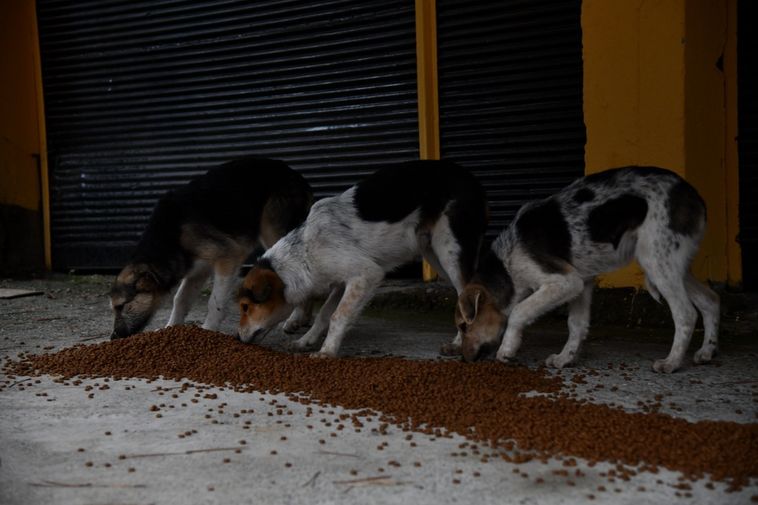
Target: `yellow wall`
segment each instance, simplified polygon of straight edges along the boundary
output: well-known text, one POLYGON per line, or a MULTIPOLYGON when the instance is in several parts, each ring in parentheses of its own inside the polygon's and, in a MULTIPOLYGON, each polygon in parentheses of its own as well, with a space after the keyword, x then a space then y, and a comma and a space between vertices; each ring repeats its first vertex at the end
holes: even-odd
POLYGON ((11 0, 0 2, 0 102, 0 272, 12 275, 35 271, 50 265, 49 222, 49 208, 48 192, 46 169, 47 161, 45 146, 44 120, 39 52, 34 0, 11 0))
POLYGON ((36 50, 37 42, 34 2, 21 0, 5 1, 0 9, 0 50, 2 54, 0 61, 0 92, 0 203, 19 206, 29 210, 40 210, 41 201, 39 171, 36 156, 40 156, 40 138, 36 50))
MULTIPOLYGON (((736 204, 736 145, 734 137, 727 138, 728 117, 726 111, 728 83, 736 76, 736 69, 725 66, 726 74, 716 66, 729 38, 734 36, 734 27, 727 24, 730 10, 735 8, 733 0, 661 0, 653 3, 640 0, 584 0, 582 10, 584 73, 584 115, 587 132, 585 155, 587 173, 625 165, 654 165, 671 169, 682 175, 698 189, 707 202, 709 225, 699 254, 693 263, 693 270, 698 277, 718 281, 739 282, 739 255, 734 251, 736 214, 727 210, 736 204)), ((601 279, 601 286, 640 286, 643 277, 638 267, 634 266, 601 279)))

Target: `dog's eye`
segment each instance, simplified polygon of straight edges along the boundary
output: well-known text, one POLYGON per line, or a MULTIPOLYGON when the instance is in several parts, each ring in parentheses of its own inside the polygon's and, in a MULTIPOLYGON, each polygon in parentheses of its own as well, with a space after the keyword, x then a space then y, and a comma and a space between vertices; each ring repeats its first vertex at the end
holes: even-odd
POLYGON ((241 308, 242 312, 247 312, 249 307, 248 304, 244 303, 242 305, 241 303, 241 308))
POLYGON ((124 303, 120 303, 113 306, 113 308, 114 310, 119 312, 123 310, 124 306, 124 303))
POLYGON ((458 325, 458 329, 463 333, 465 333, 467 329, 467 324, 464 322, 463 322, 458 325))

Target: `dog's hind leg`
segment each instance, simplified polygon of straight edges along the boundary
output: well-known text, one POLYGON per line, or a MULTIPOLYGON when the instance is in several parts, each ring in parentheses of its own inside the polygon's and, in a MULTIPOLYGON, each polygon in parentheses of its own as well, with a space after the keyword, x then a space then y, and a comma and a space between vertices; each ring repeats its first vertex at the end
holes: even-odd
POLYGON ((720 311, 720 300, 718 295, 706 285, 700 282, 689 272, 685 279, 685 286, 690 299, 701 314, 703 319, 704 333, 704 337, 702 347, 694 354, 694 362, 698 364, 708 363, 718 351, 718 335, 720 311))
POLYGON ((691 301, 684 283, 687 273, 689 256, 685 253, 669 254, 660 247, 653 245, 662 243, 661 238, 657 238, 656 242, 649 241, 644 247, 639 248, 637 258, 644 271, 669 305, 675 325, 675 331, 674 340, 669 355, 664 359, 656 360, 653 365, 653 369, 658 372, 669 373, 673 372, 680 368, 691 339, 697 319, 697 312, 691 301))
POLYGON ((313 356, 317 357, 336 357, 345 334, 347 330, 357 317, 365 305, 371 298, 384 277, 384 271, 378 267, 374 269, 368 269, 359 277, 355 277, 347 281, 343 295, 330 319, 327 336, 319 352, 313 356))
POLYGON ((292 349, 298 351, 309 350, 316 345, 329 328, 329 321, 331 316, 334 312, 344 292, 344 286, 340 286, 332 289, 329 295, 319 311, 312 326, 300 339, 294 341, 289 345, 292 349))
POLYGON ((193 302, 206 282, 211 272, 210 265, 203 261, 197 261, 191 270, 182 280, 173 300, 173 304, 171 314, 167 326, 172 326, 184 323, 184 322, 193 302))
POLYGON ((594 279, 585 282, 583 291, 580 295, 569 303, 569 314, 568 318, 569 338, 560 354, 554 354, 548 357, 545 365, 557 368, 561 368, 574 363, 578 356, 581 346, 588 332, 590 320, 590 310, 593 288, 594 290, 594 279))
POLYGON ((495 358, 502 362, 507 362, 515 357, 521 343, 523 329, 536 319, 555 308, 574 299, 581 294, 585 286, 584 280, 570 267, 566 274, 553 274, 547 275, 541 280, 539 288, 515 306, 509 315, 507 327, 503 340, 495 358))
POLYGON ((214 277, 212 291, 208 303, 208 312, 202 328, 212 330, 218 330, 225 316, 226 307, 231 297, 234 288, 238 281, 236 273, 241 262, 227 261, 219 261, 214 266, 214 277))
MULTIPOLYGON (((429 246, 424 255, 433 267, 442 273, 452 284, 459 296, 463 288, 473 274, 475 267, 474 263, 479 245, 479 240, 474 240, 473 243, 461 242, 460 238, 451 227, 450 217, 444 213, 433 226, 429 242, 429 246)), ((452 356, 461 354, 462 334, 459 329, 452 341, 442 345, 440 351, 442 355, 452 356)), ((466 240, 470 237, 462 237, 466 240)))

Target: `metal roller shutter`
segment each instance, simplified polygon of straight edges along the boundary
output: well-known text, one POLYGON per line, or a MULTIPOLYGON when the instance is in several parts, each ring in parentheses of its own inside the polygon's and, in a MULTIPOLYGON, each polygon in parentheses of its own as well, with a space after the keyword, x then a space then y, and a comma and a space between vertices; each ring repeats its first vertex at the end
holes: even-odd
POLYGON ((509 0, 437 0, 438 23, 441 153, 443 157, 455 160, 472 169, 485 186, 490 201, 491 219, 489 235, 494 236, 508 224, 519 207, 527 201, 547 196, 584 174, 585 129, 583 119, 582 50, 579 0, 509 0))
POLYGON ((758 3, 741 0, 738 4, 738 53, 737 57, 738 73, 738 146, 739 168, 739 217, 740 225, 739 240, 742 251, 743 281, 745 289, 758 289, 758 265, 755 260, 758 256, 758 94, 758 67, 754 53, 758 38, 755 27, 758 22, 758 3))
POLYGON ((53 258, 55 269, 120 266, 139 236, 159 195, 210 167, 237 156, 250 153, 283 159, 306 175, 319 197, 340 192, 377 165, 418 158, 414 3, 407 0, 79 0, 38 0, 38 6, 51 176, 53 258))

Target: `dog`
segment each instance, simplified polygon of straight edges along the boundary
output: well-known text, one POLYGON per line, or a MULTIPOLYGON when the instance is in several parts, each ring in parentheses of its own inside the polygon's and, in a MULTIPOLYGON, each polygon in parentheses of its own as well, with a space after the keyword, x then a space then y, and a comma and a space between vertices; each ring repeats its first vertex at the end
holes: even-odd
MULTIPOLYGON (((159 200, 131 259, 116 278, 110 292, 111 305, 114 317, 113 339, 126 337, 140 331, 145 327, 168 293, 181 282, 173 300, 173 306, 167 327, 183 323, 193 301, 212 272, 214 277, 207 315, 202 328, 217 330, 224 317, 226 306, 239 282, 237 278, 240 266, 258 245, 269 247, 288 232, 303 222, 313 201, 311 189, 303 177, 283 162, 264 158, 245 157, 221 165, 166 194, 159 200)), ((289 326, 305 324, 310 316, 308 306, 294 313, 289 326)))
POLYGON ((455 315, 456 323, 463 334, 462 354, 465 360, 473 361, 499 347, 495 358, 506 363, 514 358, 521 343, 523 329, 540 316, 565 303, 569 304, 569 338, 562 351, 547 358, 546 365, 560 369, 575 362, 589 328, 591 296, 596 276, 622 267, 635 258, 645 272, 647 289, 658 302, 661 296, 667 301, 675 324, 674 341, 668 357, 653 362, 653 370, 669 374, 680 368, 697 320, 696 306, 703 318, 704 342, 693 358, 696 363, 708 363, 717 351, 720 302, 717 294, 690 274, 690 264, 697 251, 706 226, 706 205, 693 187, 673 172, 655 167, 623 167, 583 177, 548 199, 527 204, 520 209, 513 221, 483 254, 477 272, 459 297, 455 315))
MULTIPOLYGON (((336 357, 346 331, 368 301, 387 273, 421 255, 460 292, 473 275, 487 220, 487 206, 484 192, 474 176, 453 162, 425 160, 402 163, 379 170, 338 196, 322 199, 314 204, 304 224, 291 232, 269 249, 246 276, 241 287, 239 339, 243 342, 257 341, 288 315, 296 305, 313 296, 328 295, 311 328, 290 346, 297 351, 312 350, 326 332, 326 337, 316 357, 336 357)), ((460 333, 452 344, 460 345, 460 333)))

